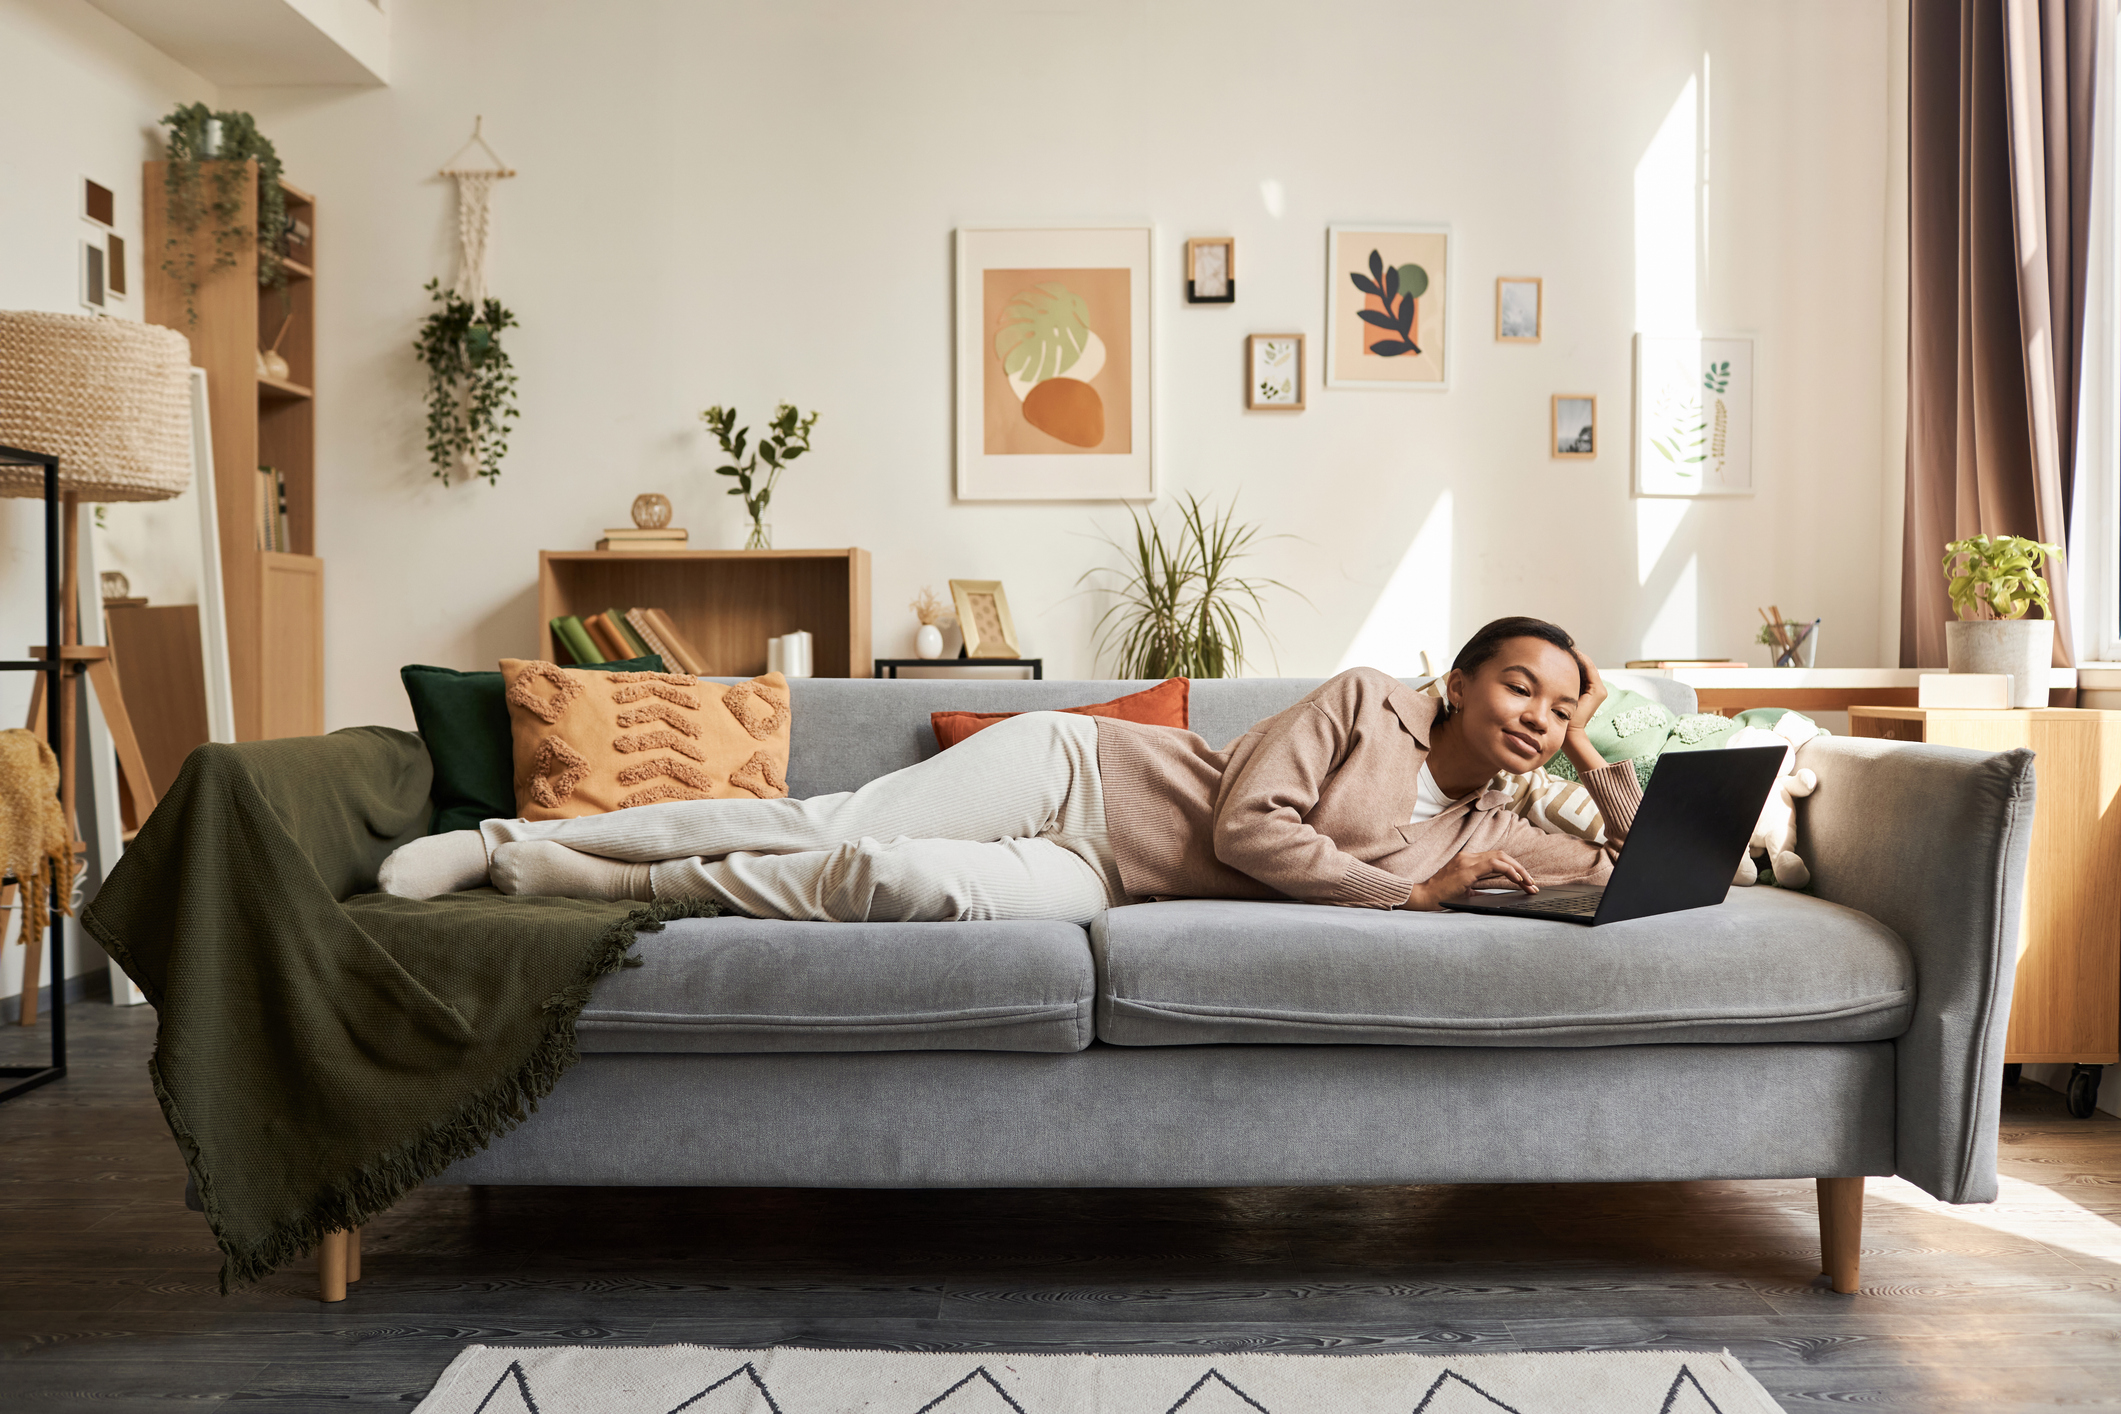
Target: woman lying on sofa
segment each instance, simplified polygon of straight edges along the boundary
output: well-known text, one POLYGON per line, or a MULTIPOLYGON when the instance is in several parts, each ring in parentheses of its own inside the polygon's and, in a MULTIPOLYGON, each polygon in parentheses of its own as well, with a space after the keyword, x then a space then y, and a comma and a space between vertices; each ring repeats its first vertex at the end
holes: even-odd
POLYGON ((1607 765, 1582 730, 1608 693, 1596 667, 1559 626, 1520 616, 1488 623, 1459 652, 1437 699, 1368 667, 1344 672, 1218 752, 1192 732, 1044 710, 992 725, 938 756, 841 794, 799 799, 671 801, 567 820, 487 820, 480 830, 437 834, 404 846, 383 864, 383 889, 416 899, 490 883, 504 893, 607 899, 716 900, 758 917, 827 921, 1062 919, 1081 923, 1125 901, 1159 897, 1285 898, 1357 907, 1430 909, 1469 888, 1603 881, 1640 800, 1632 765, 1607 765), (1530 770, 1564 751, 1605 819, 1602 843, 1542 832, 1506 808, 1506 796, 1486 788, 1498 773, 1530 770))

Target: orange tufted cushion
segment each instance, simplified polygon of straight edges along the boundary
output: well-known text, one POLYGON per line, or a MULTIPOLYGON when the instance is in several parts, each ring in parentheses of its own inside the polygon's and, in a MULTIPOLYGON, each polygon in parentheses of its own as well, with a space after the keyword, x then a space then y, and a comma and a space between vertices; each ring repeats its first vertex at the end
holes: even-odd
POLYGON ((790 700, 785 679, 777 672, 731 687, 674 673, 565 671, 546 661, 503 659, 500 664, 512 732, 516 808, 525 820, 573 818, 667 800, 785 797, 790 735, 790 700))
MULTIPOLYGON (((1058 710, 1074 714, 1112 718, 1152 725, 1169 726, 1184 729, 1189 728, 1189 679, 1173 678, 1146 690, 1105 703, 1058 710)), ((948 749, 988 726, 1019 713, 931 712, 931 721, 940 749, 948 749)))

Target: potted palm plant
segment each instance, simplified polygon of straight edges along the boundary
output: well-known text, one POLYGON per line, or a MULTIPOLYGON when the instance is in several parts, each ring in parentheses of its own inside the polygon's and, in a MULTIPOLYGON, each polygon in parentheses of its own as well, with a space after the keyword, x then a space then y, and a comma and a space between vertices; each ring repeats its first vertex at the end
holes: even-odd
POLYGON ((2045 707, 2048 701, 2047 673, 2053 659, 2053 624, 2048 585, 2041 572, 2048 558, 2059 553, 2059 547, 2015 536, 1978 535, 1947 544, 1943 565, 1957 621, 1946 624, 1947 666, 1952 673, 2011 674, 2013 707, 2045 707), (2025 617, 2036 606, 2044 616, 2036 620, 2025 617))
POLYGON ((1103 537, 1127 561, 1123 568, 1099 567, 1086 571, 1077 583, 1099 581, 1116 599, 1095 624, 1099 651, 1115 657, 1118 676, 1136 678, 1216 678, 1237 676, 1247 657, 1246 625, 1265 633, 1263 591, 1289 587, 1271 578, 1238 576, 1234 566, 1262 537, 1259 527, 1234 520, 1234 502, 1218 514, 1189 493, 1178 509, 1180 525, 1167 531, 1155 518, 1133 512, 1133 543, 1103 537))

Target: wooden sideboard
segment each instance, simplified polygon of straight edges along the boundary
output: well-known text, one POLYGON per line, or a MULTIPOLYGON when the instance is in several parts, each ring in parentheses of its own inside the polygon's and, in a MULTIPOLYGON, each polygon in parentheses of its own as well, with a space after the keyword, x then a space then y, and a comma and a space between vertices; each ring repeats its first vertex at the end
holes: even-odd
POLYGON ((2093 1066, 2121 1063, 2121 711, 2070 709, 1995 710, 1860 706, 1849 708, 1854 736, 1958 746, 1993 752, 2027 746, 2036 753, 2037 792, 2014 994, 2006 1042, 2006 1063, 2058 1063, 2093 1066))

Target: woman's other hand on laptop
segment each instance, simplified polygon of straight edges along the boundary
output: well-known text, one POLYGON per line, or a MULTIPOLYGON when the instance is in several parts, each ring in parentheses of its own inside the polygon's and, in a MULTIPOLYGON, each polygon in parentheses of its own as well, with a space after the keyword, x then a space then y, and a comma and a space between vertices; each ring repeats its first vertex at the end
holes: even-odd
POLYGON ((1484 887, 1502 887, 1518 889, 1528 894, 1537 893, 1538 888, 1525 868, 1504 850, 1460 853, 1426 882, 1413 886, 1405 907, 1422 911, 1437 911, 1445 899, 1457 899, 1474 889, 1484 887))

